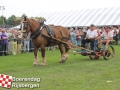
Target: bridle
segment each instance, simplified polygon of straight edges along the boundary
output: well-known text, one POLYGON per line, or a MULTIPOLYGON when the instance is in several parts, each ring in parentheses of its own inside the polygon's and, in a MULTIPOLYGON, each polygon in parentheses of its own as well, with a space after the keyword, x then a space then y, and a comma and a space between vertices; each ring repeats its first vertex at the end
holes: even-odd
MULTIPOLYGON (((45 21, 47 20, 42 20, 44 21, 40 21, 40 24, 38 28, 34 34, 31 33, 31 38, 34 38, 39 35, 45 25, 44 22, 45 21)), ((32 26, 30 25, 28 21, 21 21, 21 31, 23 32, 24 29, 26 33, 27 31, 27 36, 28 34, 28 25, 31 29, 32 31, 32 26)))
POLYGON ((27 32, 28 34, 28 27, 29 25, 32 30, 32 28, 28 21, 23 21, 21 23, 22 27, 21 27, 23 32, 24 29, 26 33, 27 32))

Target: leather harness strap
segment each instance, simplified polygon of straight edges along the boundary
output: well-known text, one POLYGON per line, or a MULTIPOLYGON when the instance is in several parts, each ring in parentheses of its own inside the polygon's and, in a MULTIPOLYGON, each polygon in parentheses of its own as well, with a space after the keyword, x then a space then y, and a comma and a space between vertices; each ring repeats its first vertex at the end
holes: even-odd
POLYGON ((64 36, 63 35, 61 29, 56 26, 56 27, 60 32, 62 39, 60 40, 67 39, 67 40, 70 39, 66 37, 64 36))
POLYGON ((48 34, 51 38, 54 34, 54 37, 56 37, 55 33, 51 28, 50 26, 46 25, 44 25, 46 28, 48 34))
MULTIPOLYGON (((49 26, 44 24, 44 21, 39 23, 41 23, 41 24, 34 34, 31 34, 31 38, 34 38, 38 36, 41 32, 44 27, 46 28, 48 34, 52 39, 53 35, 56 39, 56 35, 54 31, 55 30, 51 30, 53 29, 49 26)), ((67 39, 68 41, 69 38, 63 36, 61 29, 56 26, 54 27, 57 28, 60 32, 62 39, 60 40, 67 39)), ((49 41, 51 41, 50 38, 49 41)), ((44 36, 44 35, 43 34, 43 36, 44 36)))

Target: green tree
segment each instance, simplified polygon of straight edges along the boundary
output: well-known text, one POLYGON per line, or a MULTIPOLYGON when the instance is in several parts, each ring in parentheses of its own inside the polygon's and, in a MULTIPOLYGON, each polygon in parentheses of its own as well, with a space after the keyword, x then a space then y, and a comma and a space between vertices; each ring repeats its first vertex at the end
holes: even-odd
POLYGON ((16 20, 16 16, 15 15, 11 15, 7 20, 7 24, 8 24, 12 26, 14 26, 14 21, 16 20))
POLYGON ((7 24, 7 20, 5 16, 4 19, 4 24, 7 24))
POLYGON ((2 25, 3 24, 3 20, 4 18, 4 26, 7 22, 6 17, 2 16, 0 16, 0 25, 2 25))
POLYGON ((22 18, 26 16, 27 18, 27 15, 23 13, 22 17, 21 15, 22 18))
POLYGON ((45 20, 45 21, 47 20, 43 17, 39 17, 39 19, 40 21, 45 20))
POLYGON ((2 17, 0 17, 0 25, 2 25, 3 21, 2 17))
POLYGON ((14 25, 19 25, 21 21, 21 17, 16 17, 16 20, 14 21, 14 25))

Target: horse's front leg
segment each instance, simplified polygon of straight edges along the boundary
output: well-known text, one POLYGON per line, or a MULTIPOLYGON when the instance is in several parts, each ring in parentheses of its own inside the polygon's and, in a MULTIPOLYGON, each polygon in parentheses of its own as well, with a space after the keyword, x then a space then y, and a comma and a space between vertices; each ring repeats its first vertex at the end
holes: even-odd
POLYGON ((34 47, 34 61, 33 65, 36 66, 38 66, 39 62, 38 55, 37 57, 38 49, 35 45, 34 47))
POLYGON ((42 57, 42 61, 41 65, 46 65, 46 61, 45 54, 45 46, 41 46, 41 51, 42 57))

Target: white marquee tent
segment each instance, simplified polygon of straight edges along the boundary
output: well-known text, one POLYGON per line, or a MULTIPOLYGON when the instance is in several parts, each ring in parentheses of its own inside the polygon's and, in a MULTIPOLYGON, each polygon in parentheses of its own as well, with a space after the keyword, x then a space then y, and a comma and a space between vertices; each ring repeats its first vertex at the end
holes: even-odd
POLYGON ((20 25, 13 27, 14 28, 18 28, 16 29, 20 28, 20 25))
POLYGON ((47 13, 49 12, 45 13, 45 12, 39 14, 39 17, 43 17, 47 20, 46 23, 47 24, 61 25, 66 27, 81 26, 90 26, 88 25, 93 24, 97 26, 108 25, 120 25, 120 7, 115 7, 117 8, 105 8, 95 9, 79 10, 74 11, 58 12, 51 12, 47 13))

